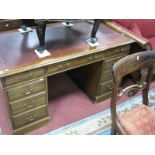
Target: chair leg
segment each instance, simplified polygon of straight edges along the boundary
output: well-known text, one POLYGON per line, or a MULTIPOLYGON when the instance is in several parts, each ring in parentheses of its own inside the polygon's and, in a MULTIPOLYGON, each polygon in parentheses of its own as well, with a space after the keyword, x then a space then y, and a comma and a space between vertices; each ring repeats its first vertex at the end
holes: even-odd
POLYGON ((111 135, 116 135, 117 133, 117 132, 116 128, 112 128, 111 131, 111 135))
POLYGON ((116 125, 113 121, 112 123, 111 130, 111 135, 116 135, 117 133, 116 125))

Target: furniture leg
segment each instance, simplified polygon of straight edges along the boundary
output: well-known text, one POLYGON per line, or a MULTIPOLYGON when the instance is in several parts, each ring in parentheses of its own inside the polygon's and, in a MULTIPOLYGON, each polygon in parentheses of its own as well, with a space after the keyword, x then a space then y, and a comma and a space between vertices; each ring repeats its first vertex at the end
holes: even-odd
POLYGON ((23 18, 22 22, 22 26, 21 27, 23 31, 26 31, 27 30, 27 26, 25 20, 23 18))
POLYGON ((116 127, 113 123, 112 126, 111 131, 111 135, 116 135, 117 133, 116 127))
POLYGON ((96 34, 100 25, 101 21, 101 19, 95 19, 94 22, 93 28, 91 34, 91 41, 92 43, 96 43, 97 41, 96 34))
POLYGON ((39 48, 36 50, 41 53, 45 50, 45 37, 46 25, 46 21, 37 20, 36 23, 36 30, 39 41, 39 48))

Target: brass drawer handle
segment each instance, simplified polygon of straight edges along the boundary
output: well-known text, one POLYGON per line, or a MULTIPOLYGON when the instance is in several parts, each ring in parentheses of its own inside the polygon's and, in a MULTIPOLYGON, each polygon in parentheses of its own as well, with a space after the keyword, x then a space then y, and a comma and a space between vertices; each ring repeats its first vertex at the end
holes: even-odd
POLYGON ((27 95, 31 94, 30 90, 29 92, 25 92, 25 95, 27 95))
POLYGON ((91 61, 92 60, 94 60, 95 56, 90 56, 88 59, 91 61))
POLYGON ((67 66, 64 64, 60 64, 59 66, 58 64, 58 69, 61 69, 67 66))
POLYGON ((95 55, 95 59, 96 58, 100 57, 100 55, 95 55))
POLYGON ((30 105, 25 103, 24 106, 25 107, 28 109, 32 108, 33 106, 31 103, 30 105))
POLYGON ((71 64, 68 62, 66 63, 65 63, 58 65, 58 69, 62 69, 69 66, 71 64))
POLYGON ((32 100, 31 103, 32 104, 34 105, 36 102, 36 100, 32 100))
POLYGON ((9 24, 5 24, 5 27, 9 27, 10 25, 9 24))
POLYGON ((31 122, 35 120, 33 116, 28 116, 26 119, 27 122, 31 122))
POLYGON ((70 65, 69 61, 68 64, 67 62, 65 66, 68 67, 70 65))
POLYGON ((26 80, 32 77, 33 73, 32 75, 32 72, 30 72, 19 76, 19 79, 24 80, 26 80))
POLYGON ((113 87, 112 85, 108 85, 107 88, 107 89, 111 91, 113 87))
POLYGON ((121 47, 121 51, 123 51, 121 52, 129 50, 129 47, 125 46, 126 47, 121 47))
POLYGON ((26 90, 24 91, 24 95, 30 95, 33 91, 32 87, 31 90, 30 88, 27 92, 26 90))
POLYGON ((31 103, 29 104, 30 103, 25 103, 24 106, 25 108, 29 109, 35 106, 35 105, 31 103))
POLYGON ((121 48, 118 48, 114 49, 114 52, 120 52, 121 50, 121 48))
POLYGON ((30 101, 30 103, 24 103, 24 107, 28 109, 32 109, 30 108, 37 106, 35 105, 36 101, 37 100, 34 100, 30 101))

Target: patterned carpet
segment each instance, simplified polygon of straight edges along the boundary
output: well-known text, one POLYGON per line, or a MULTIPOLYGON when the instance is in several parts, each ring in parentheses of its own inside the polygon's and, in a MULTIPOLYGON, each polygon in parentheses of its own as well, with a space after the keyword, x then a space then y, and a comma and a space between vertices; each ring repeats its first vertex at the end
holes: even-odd
MULTIPOLYGON (((81 120, 68 125, 50 132, 46 134, 49 135, 109 135, 111 130, 110 127, 111 126, 111 122, 110 109, 107 109, 107 110, 96 114, 81 120)), ((140 96, 136 97, 135 97, 118 105, 117 109, 118 114, 121 114, 122 112, 127 111, 141 104, 142 104, 142 97, 140 96)), ((155 89, 151 89, 153 90, 150 90, 149 95, 150 107, 151 105, 154 109, 155 101, 155 89)))

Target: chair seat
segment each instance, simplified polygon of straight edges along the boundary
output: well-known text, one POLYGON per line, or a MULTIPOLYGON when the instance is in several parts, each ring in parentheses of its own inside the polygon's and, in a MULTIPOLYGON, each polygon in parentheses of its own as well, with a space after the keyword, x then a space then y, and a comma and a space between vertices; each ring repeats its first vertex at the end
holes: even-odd
POLYGON ((154 135, 155 133, 155 111, 147 106, 145 105, 141 105, 129 111, 122 114, 118 117, 118 120, 121 126, 125 131, 127 134, 136 135, 154 135))

